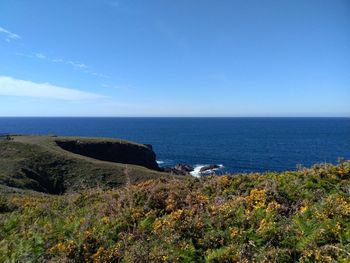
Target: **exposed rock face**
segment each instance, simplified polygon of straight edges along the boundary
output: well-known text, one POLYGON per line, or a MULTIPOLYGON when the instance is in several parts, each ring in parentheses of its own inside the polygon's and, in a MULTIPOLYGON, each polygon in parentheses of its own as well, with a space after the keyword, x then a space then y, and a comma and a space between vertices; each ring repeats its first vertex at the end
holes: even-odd
POLYGON ((155 170, 159 170, 159 167, 156 161, 156 156, 153 150, 151 145, 143 145, 128 143, 122 143, 106 141, 97 142, 78 140, 56 140, 56 144, 65 150, 78 154, 86 156, 100 160, 105 161, 120 163, 131 164, 143 166, 155 170))
POLYGON ((190 175, 190 171, 191 173, 194 169, 191 165, 185 164, 178 164, 174 166, 176 167, 166 167, 162 169, 165 172, 171 173, 177 175, 190 175))
POLYGON ((189 172, 193 171, 194 169, 191 165, 185 164, 177 164, 175 167, 175 169, 180 171, 189 172))
POLYGON ((221 166, 214 164, 210 164, 212 165, 207 165, 201 168, 200 171, 201 173, 204 172, 216 169, 219 169, 220 167, 221 166))

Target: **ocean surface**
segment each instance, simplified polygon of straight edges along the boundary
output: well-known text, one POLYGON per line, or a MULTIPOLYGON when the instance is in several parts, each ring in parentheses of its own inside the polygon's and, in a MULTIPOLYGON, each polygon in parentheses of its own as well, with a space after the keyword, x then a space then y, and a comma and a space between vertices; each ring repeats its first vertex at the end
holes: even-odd
POLYGON ((53 134, 65 136, 92 136, 121 138, 142 143, 152 144, 160 166, 172 166, 178 163, 186 163, 198 167, 207 164, 220 164, 224 167, 216 172, 221 173, 230 172, 279 171, 296 169, 298 165, 310 166, 316 163, 327 162, 336 163, 339 158, 350 159, 350 118, 0 118, 0 133, 31 134, 53 134))

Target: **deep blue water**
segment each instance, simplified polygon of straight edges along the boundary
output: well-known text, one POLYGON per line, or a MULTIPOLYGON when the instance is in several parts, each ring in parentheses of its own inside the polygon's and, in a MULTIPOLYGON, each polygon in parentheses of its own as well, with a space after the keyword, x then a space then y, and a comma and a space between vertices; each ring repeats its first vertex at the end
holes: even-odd
POLYGON ((73 135, 84 136, 114 137, 126 139, 142 143, 152 144, 159 160, 168 166, 178 163, 188 163, 193 165, 206 164, 223 164, 225 168, 222 172, 253 171, 278 171, 290 169, 295 169, 298 164, 309 166, 321 162, 327 162, 336 163, 339 157, 350 159, 350 118, 0 118, 0 133, 41 134, 73 135))

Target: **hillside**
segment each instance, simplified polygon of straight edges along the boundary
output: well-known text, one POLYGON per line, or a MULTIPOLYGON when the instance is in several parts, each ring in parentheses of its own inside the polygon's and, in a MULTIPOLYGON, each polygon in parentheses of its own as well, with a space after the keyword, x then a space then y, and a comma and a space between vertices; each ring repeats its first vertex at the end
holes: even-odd
POLYGON ((117 139, 72 137, 40 136, 11 136, 11 140, 4 139, 0 140, 0 184, 13 187, 32 190, 54 194, 60 194, 69 191, 73 191, 77 189, 98 186, 107 186, 114 187, 124 185, 129 179, 132 183, 165 175, 157 171, 158 167, 156 161, 154 152, 147 146, 117 139))
POLYGON ((62 195, 50 195, 24 191, 19 192, 9 188, 0 200, 0 262, 345 262, 350 262, 350 161, 335 166, 326 164, 317 165, 310 169, 302 169, 292 172, 255 174, 242 174, 180 179, 165 177, 106 191, 95 189, 62 195))

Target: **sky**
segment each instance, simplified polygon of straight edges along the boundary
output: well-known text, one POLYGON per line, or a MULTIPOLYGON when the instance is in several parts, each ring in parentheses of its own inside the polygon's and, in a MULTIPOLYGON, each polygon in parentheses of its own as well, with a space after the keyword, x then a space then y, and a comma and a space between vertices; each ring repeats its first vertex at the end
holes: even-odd
POLYGON ((98 116, 215 117, 301 117, 305 116, 350 117, 350 0, 344 0, 136 0, 0 0, 0 116, 98 116))

